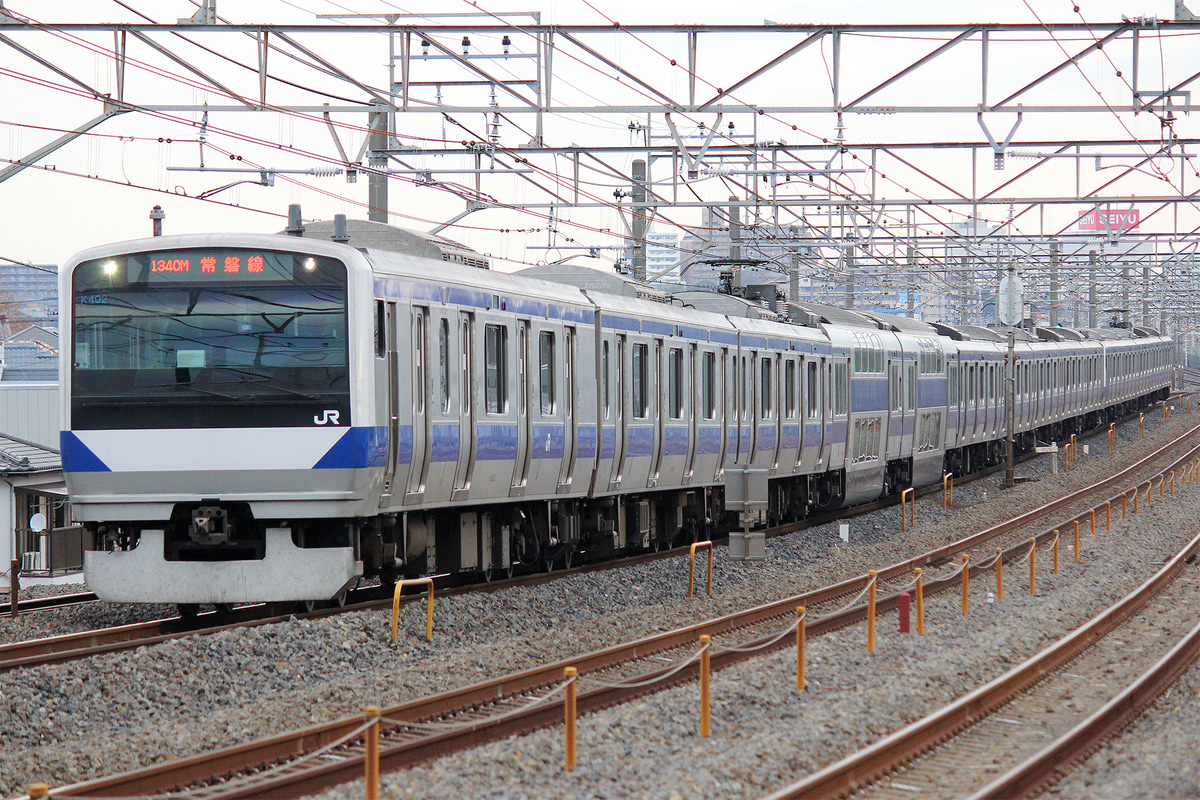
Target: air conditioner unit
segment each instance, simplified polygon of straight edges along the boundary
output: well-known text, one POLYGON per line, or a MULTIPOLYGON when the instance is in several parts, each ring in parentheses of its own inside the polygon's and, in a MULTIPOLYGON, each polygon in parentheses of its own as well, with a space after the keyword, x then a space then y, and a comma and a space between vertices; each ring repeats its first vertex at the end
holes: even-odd
POLYGON ((23 572, 38 571, 42 570, 42 554, 38 551, 24 552, 21 555, 21 569, 23 572))

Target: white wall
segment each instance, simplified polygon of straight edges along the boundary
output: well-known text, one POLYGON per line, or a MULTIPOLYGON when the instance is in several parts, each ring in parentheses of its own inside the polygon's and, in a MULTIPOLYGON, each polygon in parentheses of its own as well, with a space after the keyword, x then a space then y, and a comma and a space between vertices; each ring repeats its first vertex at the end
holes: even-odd
POLYGON ((58 385, 54 383, 17 383, 9 384, 0 382, 0 432, 55 449, 59 448, 60 414, 58 385))

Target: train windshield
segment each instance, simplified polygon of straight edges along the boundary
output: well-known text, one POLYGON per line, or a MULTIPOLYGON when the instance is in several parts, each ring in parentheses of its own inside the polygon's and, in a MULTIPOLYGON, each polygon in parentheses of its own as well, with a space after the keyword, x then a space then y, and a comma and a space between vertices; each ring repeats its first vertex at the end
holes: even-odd
POLYGON ((72 428, 278 427, 309 426, 332 417, 342 426, 350 422, 345 267, 340 262, 279 252, 225 251, 176 251, 81 263, 73 275, 72 428), (238 272, 224 271, 236 263, 238 272))

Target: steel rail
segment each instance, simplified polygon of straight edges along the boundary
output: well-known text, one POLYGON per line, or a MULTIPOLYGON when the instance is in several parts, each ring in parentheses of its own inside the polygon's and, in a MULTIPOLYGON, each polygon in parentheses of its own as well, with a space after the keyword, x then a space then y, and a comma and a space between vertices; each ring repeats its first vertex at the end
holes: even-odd
MULTIPOLYGON (((93 592, 81 592, 68 594, 52 595, 41 597, 20 599, 18 603, 18 613, 23 614, 27 612, 52 609, 84 604, 98 601, 98 597, 93 592)), ((10 600, 0 603, 0 616, 10 615, 12 608, 10 600)))
MULTIPOLYGON (((872 745, 767 796, 764 800, 836 798, 854 791, 915 758, 1004 705, 1074 659, 1136 613, 1174 579, 1200 547, 1199 534, 1143 585, 1067 636, 1010 671, 926 717, 892 733, 872 745)), ((1085 728, 1088 741, 1055 744, 1065 753, 1083 754, 1101 729, 1134 711, 1122 698, 1138 697, 1148 703, 1149 682, 1144 688, 1124 693, 1078 727, 1085 728)), ((1193 657, 1197 644, 1188 642, 1199 634, 1195 631, 1173 650, 1169 666, 1153 670, 1155 683, 1160 689, 1167 678, 1182 668, 1179 662, 1190 653, 1193 657)), ((1015 784, 1035 783, 1055 766, 1045 750, 1026 772, 1011 775, 1015 784)), ((986 797, 1012 797, 1018 794, 998 792, 986 797)))
MULTIPOLYGON (((487 742, 559 723, 561 706, 551 702, 488 720, 483 709, 520 695, 558 685, 567 666, 576 667, 581 677, 666 651, 695 646, 701 634, 719 636, 777 619, 792 618, 797 605, 813 606, 863 589, 870 578, 861 575, 833 585, 664 633, 390 707, 382 712, 384 719, 422 722, 447 717, 478 717, 474 721, 444 732, 393 743, 384 743, 380 755, 381 768, 396 769, 487 742)), ((296 797, 352 780, 363 773, 362 750, 351 746, 328 756, 320 766, 308 768, 290 764, 302 755, 342 739, 362 725, 362 718, 354 716, 197 756, 56 789, 55 796, 123 796, 203 783, 196 793, 180 795, 211 799, 247 796, 296 797), (211 785, 218 776, 250 772, 253 776, 221 786, 211 785)), ((895 577, 925 563, 942 558, 1063 507, 1089 493, 1097 493, 1162 453, 1161 449, 1108 478, 1010 521, 926 554, 878 571, 879 578, 895 577)), ((577 700, 581 712, 607 707, 694 679, 698 666, 692 663, 680 670, 673 665, 655 667, 639 676, 637 686, 604 686, 579 692, 577 700)), ((777 632, 739 643, 738 650, 716 648, 712 655, 712 669, 721 669, 769 649, 790 646, 777 632)), ((864 618, 865 606, 860 604, 810 622, 806 630, 814 637, 864 618)), ((925 590, 931 594, 958 586, 958 576, 925 581, 925 590)), ((1015 557, 1032 546, 1026 541, 1011 548, 1005 555, 1015 557)), ((897 604, 898 595, 881 599, 876 606, 885 610, 897 604)), ((1200 430, 1197 425, 1166 446, 1174 447, 1200 430)), ((1200 446, 1194 445, 1176 463, 1192 458, 1200 446)))

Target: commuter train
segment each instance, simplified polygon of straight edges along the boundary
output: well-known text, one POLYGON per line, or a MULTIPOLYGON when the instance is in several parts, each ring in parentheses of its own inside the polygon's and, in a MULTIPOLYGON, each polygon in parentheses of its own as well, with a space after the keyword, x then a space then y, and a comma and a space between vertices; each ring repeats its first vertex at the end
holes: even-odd
MULTIPOLYGON (((506 275, 489 269, 489 258, 443 239, 345 219, 285 235, 223 234, 161 237, 97 247, 76 255, 61 272, 62 320, 70 343, 62 362, 62 459, 74 515, 94 537, 84 564, 89 585, 103 600, 181 604, 337 600, 357 579, 451 572, 508 573, 701 539, 737 523, 724 508, 724 473, 744 466, 768 472, 769 503, 761 522, 796 519, 998 463, 1004 453, 1007 333, 795 303, 779 310, 728 294, 692 291, 670 296, 599 270, 543 267, 506 275)), ((1149 329, 1038 329, 1015 332, 1014 437, 1019 452, 1101 424, 1168 396, 1174 363, 1172 341, 1149 329)))

